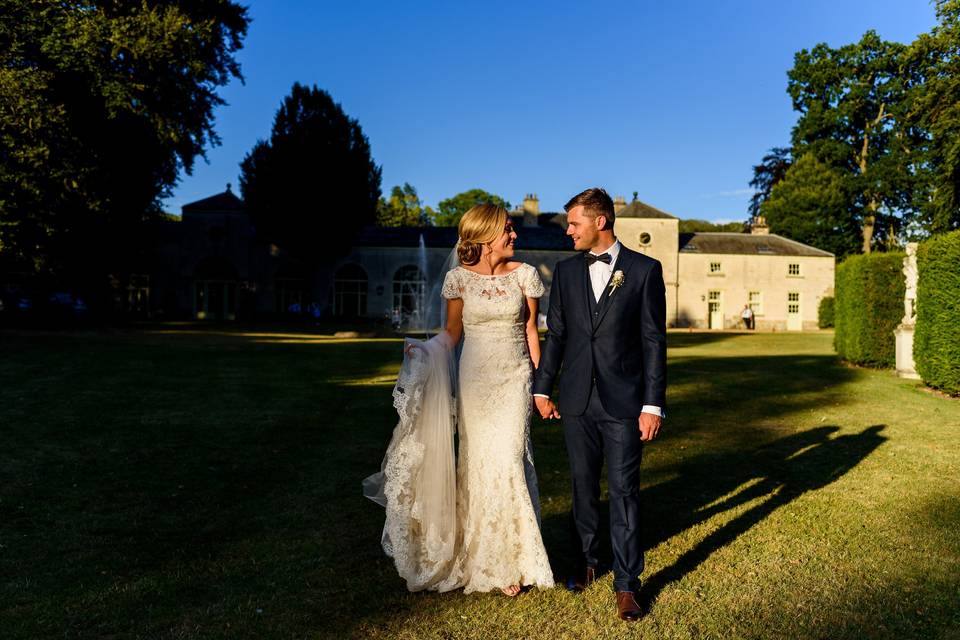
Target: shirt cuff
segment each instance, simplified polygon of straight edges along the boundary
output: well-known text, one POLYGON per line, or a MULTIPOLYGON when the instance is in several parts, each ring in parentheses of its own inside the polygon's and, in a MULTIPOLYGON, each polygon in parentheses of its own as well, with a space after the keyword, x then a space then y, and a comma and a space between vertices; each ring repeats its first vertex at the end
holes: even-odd
POLYGON ((543 394, 538 394, 536 393, 532 395, 535 397, 541 397, 549 399, 550 396, 543 394))
POLYGON ((641 413, 648 413, 656 415, 662 418, 665 418, 665 414, 660 407, 652 405, 644 405, 642 408, 641 413))

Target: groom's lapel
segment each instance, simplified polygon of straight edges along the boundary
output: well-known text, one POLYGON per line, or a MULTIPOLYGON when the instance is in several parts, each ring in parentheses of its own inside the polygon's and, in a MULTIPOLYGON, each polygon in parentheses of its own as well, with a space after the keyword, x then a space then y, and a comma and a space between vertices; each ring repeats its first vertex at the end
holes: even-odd
POLYGON ((623 271, 625 281, 630 269, 633 265, 635 261, 631 252, 621 245, 621 248, 616 261, 611 272, 611 276, 606 285, 603 293, 598 303, 597 313, 594 317, 593 329, 595 332, 603 320, 606 314, 613 304, 610 299, 614 295, 622 295, 622 292, 617 292, 610 287, 610 281, 617 270, 623 271))
POLYGON ((594 315, 597 303, 594 297, 589 272, 589 266, 583 252, 581 260, 581 266, 579 270, 580 283, 583 297, 583 307, 585 311, 585 320, 588 326, 593 326, 594 315))

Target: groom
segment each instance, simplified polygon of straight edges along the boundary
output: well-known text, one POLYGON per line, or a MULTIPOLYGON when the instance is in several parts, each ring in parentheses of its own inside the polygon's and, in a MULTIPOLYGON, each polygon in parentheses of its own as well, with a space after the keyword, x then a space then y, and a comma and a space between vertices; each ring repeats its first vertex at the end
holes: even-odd
POLYGON ((566 203, 568 234, 582 254, 559 262, 554 270, 548 315, 548 331, 533 389, 535 405, 543 418, 559 418, 561 410, 573 485, 573 516, 587 567, 579 585, 585 587, 595 579, 598 561, 599 483, 604 457, 607 461, 614 582, 619 618, 634 622, 643 615, 636 599, 644 563, 641 530, 639 472, 643 443, 655 439, 660 428, 665 401, 666 371, 665 288, 660 262, 622 246, 614 234, 615 215, 613 201, 603 189, 591 187, 566 203), (558 408, 549 398, 562 365, 558 408))

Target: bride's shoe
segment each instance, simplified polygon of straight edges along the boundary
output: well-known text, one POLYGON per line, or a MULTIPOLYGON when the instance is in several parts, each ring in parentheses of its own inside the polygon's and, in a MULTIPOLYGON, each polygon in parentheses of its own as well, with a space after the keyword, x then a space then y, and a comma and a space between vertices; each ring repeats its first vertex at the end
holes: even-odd
POLYGON ((519 585, 514 584, 507 587, 500 588, 501 592, 510 597, 515 597, 522 591, 519 585))

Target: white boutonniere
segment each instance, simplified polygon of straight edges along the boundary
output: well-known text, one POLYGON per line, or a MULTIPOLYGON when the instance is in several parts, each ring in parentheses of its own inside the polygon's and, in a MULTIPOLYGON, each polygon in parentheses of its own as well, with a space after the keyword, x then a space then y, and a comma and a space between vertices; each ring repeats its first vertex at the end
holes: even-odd
POLYGON ((624 274, 622 270, 618 270, 613 273, 609 286, 611 290, 610 295, 612 296, 616 289, 623 285, 624 281, 624 274))

